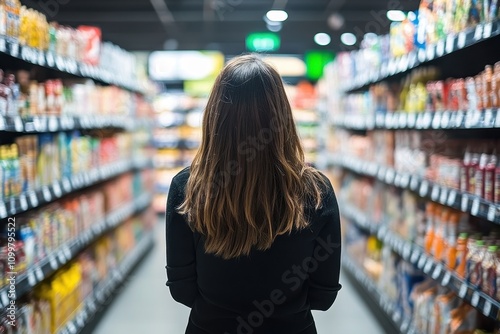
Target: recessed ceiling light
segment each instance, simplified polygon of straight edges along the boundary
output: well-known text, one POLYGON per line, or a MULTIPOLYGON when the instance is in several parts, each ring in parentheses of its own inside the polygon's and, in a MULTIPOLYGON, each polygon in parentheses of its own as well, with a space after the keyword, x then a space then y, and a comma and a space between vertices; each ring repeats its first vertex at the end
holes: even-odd
POLYGON ((328 17, 328 21, 327 21, 330 28, 334 30, 339 30, 344 26, 345 20, 343 16, 338 13, 333 13, 328 17))
POLYGON ((267 23, 266 26, 269 31, 273 32, 277 32, 281 31, 282 27, 282 23, 280 22, 272 24, 267 23))
POLYGON ((324 33, 317 33, 314 37, 314 39, 315 43, 321 46, 325 46, 331 43, 331 38, 328 34, 324 33))
POLYGON ((357 40, 356 36, 354 34, 350 33, 343 33, 341 36, 341 42, 346 45, 349 46, 351 46, 355 44, 357 40))
POLYGON ((389 10, 387 13, 387 18, 391 21, 399 22, 405 20, 406 16, 404 12, 400 10, 389 10))
POLYGON ((267 12, 266 17, 271 21, 277 22, 281 22, 285 21, 288 17, 288 15, 285 11, 281 10, 271 10, 267 12))

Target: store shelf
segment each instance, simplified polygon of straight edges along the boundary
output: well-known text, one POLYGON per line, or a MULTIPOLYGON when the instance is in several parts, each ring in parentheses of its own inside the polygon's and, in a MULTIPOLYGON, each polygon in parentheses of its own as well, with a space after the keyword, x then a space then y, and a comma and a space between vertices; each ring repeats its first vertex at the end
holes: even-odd
POLYGON ((405 260, 411 263, 441 285, 448 288, 456 293, 459 297, 473 306, 486 316, 492 319, 499 320, 498 316, 500 311, 500 302, 492 298, 469 283, 465 280, 459 277, 453 272, 447 269, 445 265, 428 254, 419 246, 402 238, 395 233, 389 230, 384 223, 370 221, 369 217, 358 209, 347 203, 341 203, 342 211, 342 215, 354 223, 359 227, 372 235, 376 235, 378 239, 389 245, 391 249, 405 260))
POLYGON ((64 73, 80 77, 89 78, 106 84, 115 85, 134 92, 142 93, 141 89, 135 82, 131 81, 127 78, 121 77, 119 73, 108 71, 104 69, 71 59, 60 56, 48 51, 47 52, 31 48, 31 47, 20 45, 18 41, 3 37, 0 37, 0 52, 25 62, 64 73))
POLYGON ((451 111, 437 112, 412 113, 400 112, 381 114, 374 116, 346 115, 337 118, 333 123, 334 126, 351 130, 368 130, 379 129, 384 130, 391 129, 396 130, 400 129, 405 130, 413 129, 418 130, 462 130, 485 129, 496 129, 500 128, 500 111, 497 109, 488 109, 480 111, 456 112, 451 111))
POLYGON ((143 169, 152 164, 148 159, 137 160, 127 160, 117 162, 82 173, 54 182, 52 185, 43 187, 39 190, 26 193, 20 195, 0 202, 0 219, 20 214, 29 210, 37 208, 54 201, 68 194, 91 186, 133 170, 143 169))
MULTIPOLYGON (((38 284, 54 273, 71 260, 73 259, 87 247, 93 243, 106 233, 116 227, 134 214, 143 210, 150 206, 152 199, 152 194, 145 193, 138 197, 132 202, 126 204, 120 208, 107 215, 103 220, 95 224, 88 230, 79 235, 76 239, 69 242, 62 246, 39 263, 32 268, 28 268, 24 273, 19 275, 16 280, 16 298, 19 299, 31 291, 38 284)), ((0 288, 0 307, 5 307, 9 304, 8 291, 9 287, 0 288)))
POLYGON ((378 289, 375 283, 350 257, 350 256, 344 253, 342 263, 343 269, 347 271, 363 290, 363 295, 371 298, 376 304, 375 306, 379 308, 386 316, 386 317, 391 323, 394 330, 398 329, 400 333, 411 334, 416 334, 418 333, 412 324, 411 320, 403 315, 401 311, 397 309, 393 302, 384 294, 378 289))
POLYGON ((413 191, 417 193, 420 197, 427 198, 433 201, 463 212, 469 213, 474 216, 496 224, 500 225, 500 205, 485 200, 475 195, 437 184, 420 176, 407 173, 401 173, 390 167, 383 166, 376 163, 366 161, 353 157, 344 157, 335 157, 330 161, 331 165, 338 166, 352 171, 361 175, 373 177, 386 184, 413 191))
POLYGON ((154 234, 151 232, 142 237, 133 251, 128 254, 115 270, 108 274, 108 278, 97 286, 89 297, 87 297, 80 309, 73 318, 64 325, 58 332, 60 334, 77 334, 82 332, 93 322, 97 315, 105 309, 108 305, 108 300, 123 282, 131 271, 154 245, 154 234))
POLYGON ((470 28, 456 35, 450 34, 444 39, 433 45, 429 45, 424 49, 413 51, 403 56, 384 61, 381 65, 373 69, 355 77, 353 81, 343 87, 344 92, 349 92, 365 88, 369 85, 375 83, 385 80, 391 77, 408 71, 419 66, 429 63, 436 59, 453 53, 468 47, 478 44, 495 37, 500 34, 500 21, 497 20, 492 22, 479 24, 475 28, 470 28))

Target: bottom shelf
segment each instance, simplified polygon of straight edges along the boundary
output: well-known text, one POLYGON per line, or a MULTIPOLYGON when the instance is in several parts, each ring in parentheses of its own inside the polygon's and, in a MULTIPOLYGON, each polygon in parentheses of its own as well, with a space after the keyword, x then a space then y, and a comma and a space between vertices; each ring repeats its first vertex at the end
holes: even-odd
POLYGON ((359 267, 359 265, 344 252, 342 263, 342 267, 349 275, 349 276, 360 289, 362 291, 362 295, 374 310, 377 315, 378 320, 383 324, 386 330, 391 333, 401 333, 416 334, 418 333, 412 324, 410 319, 403 316, 400 310, 398 310, 385 294, 380 291, 373 280, 359 267))
POLYGON ((127 276, 154 245, 154 232, 147 232, 137 244, 134 250, 129 253, 116 269, 109 274, 107 279, 100 283, 92 295, 85 300, 81 308, 76 314, 72 320, 68 321, 64 327, 57 333, 62 334, 76 334, 85 332, 97 323, 99 314, 103 312, 109 304, 109 299, 117 289, 125 280, 127 276))

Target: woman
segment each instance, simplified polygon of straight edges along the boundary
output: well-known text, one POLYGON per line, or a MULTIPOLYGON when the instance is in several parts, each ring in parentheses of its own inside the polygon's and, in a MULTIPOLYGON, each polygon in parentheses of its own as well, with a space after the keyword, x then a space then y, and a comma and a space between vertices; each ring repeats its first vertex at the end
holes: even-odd
POLYGON ((311 310, 327 310, 332 305, 341 286, 339 282, 340 258, 340 231, 339 214, 335 195, 328 179, 304 163, 304 156, 281 78, 273 68, 254 55, 246 55, 233 59, 217 78, 204 113, 202 144, 191 166, 180 172, 172 181, 167 204, 167 284, 174 299, 192 309, 186 334, 311 334, 316 332, 311 310))

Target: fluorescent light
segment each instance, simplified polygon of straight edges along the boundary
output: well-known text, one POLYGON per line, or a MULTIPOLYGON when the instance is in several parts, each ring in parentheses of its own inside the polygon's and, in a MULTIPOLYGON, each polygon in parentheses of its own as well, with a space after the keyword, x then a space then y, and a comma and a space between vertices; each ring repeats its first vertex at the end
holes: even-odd
POLYGON ((342 43, 348 46, 351 46, 355 44, 357 40, 356 36, 354 34, 350 33, 344 33, 341 35, 341 39, 342 43))
POLYGON ((331 38, 328 34, 324 33, 317 33, 314 37, 314 39, 315 43, 321 46, 325 46, 331 43, 331 38))
POLYGON ((288 15, 285 11, 281 10, 271 10, 267 12, 266 17, 271 21, 277 22, 281 22, 285 21, 288 17, 288 15))
POLYGON ((406 16, 404 12, 400 10, 389 10, 387 13, 387 18, 391 21, 399 22, 405 20, 406 16))

